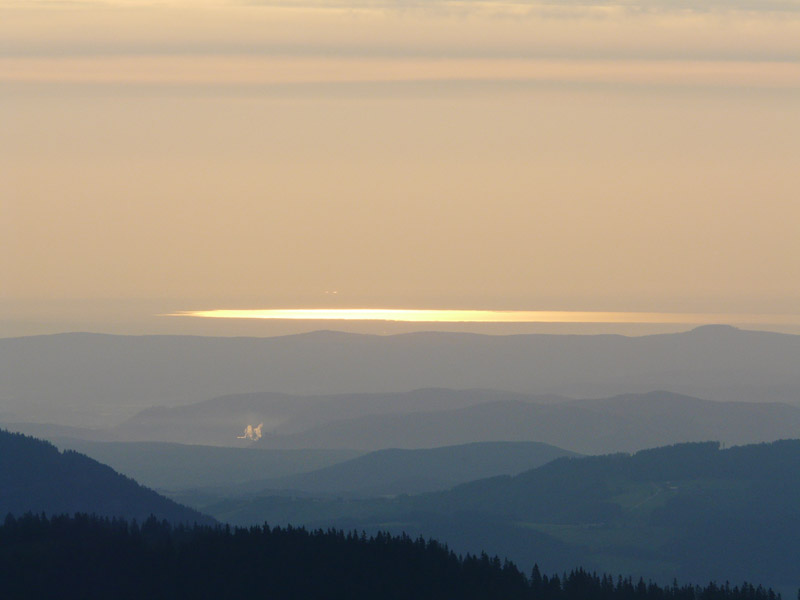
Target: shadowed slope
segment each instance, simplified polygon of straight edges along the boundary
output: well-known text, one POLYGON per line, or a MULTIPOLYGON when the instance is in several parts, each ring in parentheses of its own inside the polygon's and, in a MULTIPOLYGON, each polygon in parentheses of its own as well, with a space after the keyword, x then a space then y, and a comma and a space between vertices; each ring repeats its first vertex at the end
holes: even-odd
POLYGON ((212 519, 166 498, 84 455, 71 451, 60 452, 50 443, 0 430, 0 515, 11 513, 17 515, 29 512, 52 514, 81 512, 113 517, 145 519, 151 515, 174 522, 211 523, 212 519))
POLYGON ((328 493, 352 493, 362 495, 382 495, 411 494, 444 489, 470 480, 504 474, 515 474, 539 466, 556 458, 574 454, 557 447, 534 442, 485 442, 454 446, 413 450, 389 449, 381 450, 312 472, 257 482, 250 482, 247 487, 254 490, 260 485, 264 489, 289 489, 307 492, 328 493))

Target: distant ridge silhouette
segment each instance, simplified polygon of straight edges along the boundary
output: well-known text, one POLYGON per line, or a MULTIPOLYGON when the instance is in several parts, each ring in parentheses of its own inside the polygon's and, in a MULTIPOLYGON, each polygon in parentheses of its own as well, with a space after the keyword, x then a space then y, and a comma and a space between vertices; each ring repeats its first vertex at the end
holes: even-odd
POLYGON ((581 398, 664 390, 712 400, 800 402, 800 336, 737 329, 727 326, 705 326, 683 333, 628 337, 616 335, 517 335, 501 336, 437 332, 374 336, 326 331, 271 338, 222 338, 183 336, 120 336, 82 333, 0 339, 0 392, 7 420, 34 421, 86 426, 113 424, 149 406, 187 404, 227 394, 262 392, 313 394, 400 392, 421 388, 500 389, 521 393, 550 394, 581 398))

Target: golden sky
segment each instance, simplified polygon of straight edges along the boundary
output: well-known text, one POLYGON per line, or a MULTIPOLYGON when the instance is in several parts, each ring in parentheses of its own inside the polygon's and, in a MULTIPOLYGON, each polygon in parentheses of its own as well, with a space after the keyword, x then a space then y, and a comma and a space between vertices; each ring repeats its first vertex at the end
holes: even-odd
MULTIPOLYGON (((578 3, 318 1, 236 2, 0 1, 0 336, 79 329, 133 332, 234 332, 229 328, 155 316, 180 310, 346 307, 668 312, 716 314, 797 314, 800 298, 800 3, 796 0, 681 2, 578 3)), ((237 323, 235 333, 287 331, 262 326, 247 331, 237 323)))

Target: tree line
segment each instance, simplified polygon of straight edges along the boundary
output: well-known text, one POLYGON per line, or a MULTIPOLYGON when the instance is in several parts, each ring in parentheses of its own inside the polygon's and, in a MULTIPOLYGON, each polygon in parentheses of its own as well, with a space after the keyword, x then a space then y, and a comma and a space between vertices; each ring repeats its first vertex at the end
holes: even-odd
POLYGON ((439 542, 401 535, 377 534, 269 526, 234 528, 228 526, 176 525, 152 517, 142 522, 80 514, 48 517, 42 514, 28 514, 18 517, 8 515, 0 529, 0 598, 78 598, 219 599, 240 596, 269 599, 394 600, 406 599, 455 600, 780 600, 780 595, 761 586, 724 584, 660 586, 654 583, 591 573, 580 568, 561 575, 544 576, 536 566, 528 576, 511 563, 485 554, 459 556, 439 542))

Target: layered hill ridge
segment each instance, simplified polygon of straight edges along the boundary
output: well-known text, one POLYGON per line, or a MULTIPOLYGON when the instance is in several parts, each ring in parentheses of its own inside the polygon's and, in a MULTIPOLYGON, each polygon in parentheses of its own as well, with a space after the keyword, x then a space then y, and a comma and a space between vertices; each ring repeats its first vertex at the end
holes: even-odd
POLYGON ((800 583, 800 546, 800 440, 787 440, 722 449, 717 442, 683 444, 624 454, 558 459, 516 476, 500 476, 463 484, 448 491, 386 499, 359 500, 253 495, 226 499, 206 508, 210 513, 242 525, 261 521, 301 523, 311 526, 344 526, 368 531, 385 530, 437 537, 459 552, 481 550, 505 555, 527 568, 535 562, 557 572, 577 563, 592 569, 638 574, 668 583, 674 576, 693 582, 732 580, 737 577, 768 582, 795 593, 800 583))
POLYGON ((266 489, 354 495, 358 496, 408 494, 448 489, 460 483, 501 474, 517 474, 558 457, 574 455, 569 451, 536 442, 492 442, 414 450, 388 449, 366 454, 348 450, 279 450, 187 445, 157 442, 95 442, 70 439, 58 439, 53 442, 61 448, 76 450, 144 484, 168 495, 187 490, 200 490, 220 497, 266 489))
POLYGON ((268 480, 248 482, 247 488, 254 491, 272 489, 286 489, 306 492, 366 495, 386 495, 413 494, 446 489, 470 480, 505 474, 516 474, 541 465, 557 458, 575 454, 557 447, 535 442, 485 442, 418 450, 387 449, 378 451, 314 471, 268 480))
POLYGON ((23 435, 0 430, 0 515, 33 513, 60 514, 87 513, 110 517, 144 520, 151 516, 177 523, 212 524, 213 519, 168 499, 124 476, 117 473, 109 467, 74 451, 61 452, 52 444, 23 435))
POLYGON ((629 452, 655 446, 713 439, 729 445, 767 442, 800 436, 800 407, 774 402, 727 402, 711 401, 663 391, 581 400, 486 390, 423 389, 405 393, 304 396, 281 394, 257 394, 231 395, 184 406, 150 408, 113 428, 88 431, 34 424, 6 424, 10 428, 54 440, 70 438, 115 441, 145 441, 282 450, 331 450, 364 453, 387 448, 420 449, 484 442, 541 442, 583 454, 629 452), (245 435, 248 427, 259 435, 245 435))
POLYGON ((153 405, 175 406, 223 395, 264 390, 294 394, 399 392, 419 388, 500 389, 527 394, 554 394, 572 397, 602 397, 660 389, 715 400, 800 402, 800 336, 717 327, 702 327, 685 333, 630 337, 611 335, 523 335, 497 336, 457 333, 421 333, 387 336, 374 336, 328 332, 269 338, 213 338, 178 336, 116 336, 92 334, 72 334, 0 339, 0 393, 8 421, 33 421, 75 425, 108 426, 153 405))
POLYGON ((190 488, 211 487, 222 487, 226 489, 257 479, 278 478, 319 469, 351 459, 362 454, 352 450, 265 450, 253 448, 237 448, 214 446, 186 445, 162 442, 97 442, 66 438, 56 438, 51 441, 61 448, 75 450, 105 464, 147 486, 164 492, 190 488))
POLYGON ((583 454, 599 454, 613 452, 629 452, 660 445, 715 439, 728 444, 743 444, 773 441, 800 435, 800 408, 779 403, 716 402, 665 392, 652 392, 594 400, 537 402, 537 397, 494 400, 451 410, 400 414, 372 414, 350 419, 335 420, 302 432, 284 435, 266 435, 255 445, 266 448, 353 448, 368 451, 391 447, 408 449, 491 441, 535 441, 549 444, 583 454))
POLYGON ((271 393, 261 393, 230 395, 178 407, 154 407, 143 411, 108 431, 106 435, 117 439, 171 441, 182 443, 249 446, 253 440, 238 440, 247 425, 258 427, 261 435, 269 437, 273 434, 285 436, 311 430, 331 422, 344 421, 370 415, 425 414, 462 408, 493 401, 535 401, 549 399, 495 390, 420 389, 401 393, 360 394, 338 394, 305 396, 271 393))

